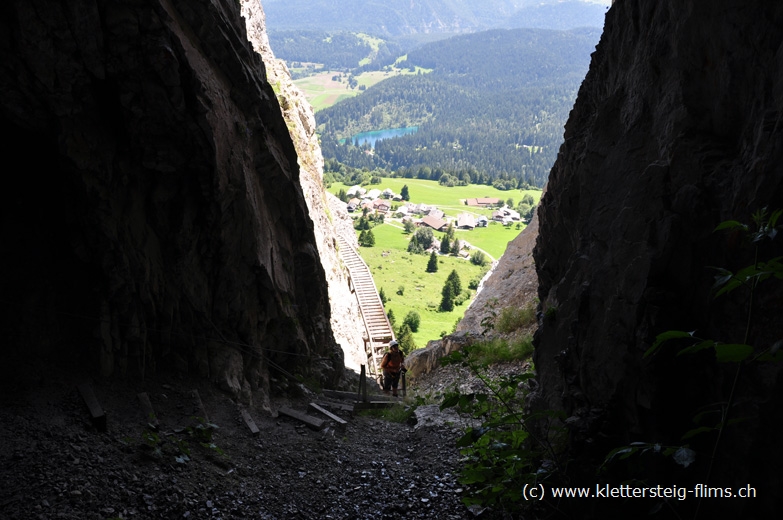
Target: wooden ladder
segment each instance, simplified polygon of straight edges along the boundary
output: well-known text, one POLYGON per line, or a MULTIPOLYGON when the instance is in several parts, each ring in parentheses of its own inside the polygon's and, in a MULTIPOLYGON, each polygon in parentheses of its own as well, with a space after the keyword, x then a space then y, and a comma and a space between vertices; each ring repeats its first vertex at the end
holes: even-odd
POLYGON ((390 341, 394 340, 394 333, 373 280, 370 270, 357 251, 343 236, 338 235, 339 253, 349 273, 349 280, 351 291, 356 295, 365 326, 364 346, 369 362, 369 372, 380 384, 382 375, 380 364, 390 341))

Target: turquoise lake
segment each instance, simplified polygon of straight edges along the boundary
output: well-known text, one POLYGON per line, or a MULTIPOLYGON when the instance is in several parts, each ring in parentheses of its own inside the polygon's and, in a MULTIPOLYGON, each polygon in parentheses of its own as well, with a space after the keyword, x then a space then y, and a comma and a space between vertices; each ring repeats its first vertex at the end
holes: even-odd
MULTIPOLYGON (((355 142, 358 138, 360 146, 367 142, 373 149, 376 142, 380 140, 392 138, 414 133, 418 130, 418 126, 414 126, 410 127, 391 129, 386 129, 364 132, 355 135, 350 138, 355 142)), ((339 142, 344 143, 345 139, 339 142)))

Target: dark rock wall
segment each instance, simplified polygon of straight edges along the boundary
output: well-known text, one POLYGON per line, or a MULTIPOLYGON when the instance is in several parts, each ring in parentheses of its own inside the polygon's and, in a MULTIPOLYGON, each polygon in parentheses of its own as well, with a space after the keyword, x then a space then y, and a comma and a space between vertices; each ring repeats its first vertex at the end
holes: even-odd
POLYGON ((270 362, 307 375, 313 358, 320 361, 320 378, 331 380, 343 366, 329 326, 329 304, 310 219, 298 179, 297 156, 261 60, 248 43, 237 2, 228 0, 84 0, 64 2, 28 0, 5 2, 0 9, 0 121, 4 170, 0 201, 0 293, 3 366, 11 372, 50 360, 76 362, 103 375, 141 376, 162 367, 199 373, 244 396, 267 386, 270 362))
MULTIPOLYGON (((616 482, 636 477, 664 485, 701 482, 716 486, 756 485, 761 498, 751 501, 708 501, 701 506, 748 518, 780 508, 780 452, 772 440, 777 435, 772 417, 781 417, 781 364, 756 362, 744 365, 738 374, 731 416, 746 421, 725 431, 711 471, 710 457, 717 440, 714 431, 683 441, 680 436, 698 425, 692 421, 697 413, 729 399, 738 364, 718 364, 709 350, 695 356, 673 356, 681 345, 667 345, 657 356, 642 358, 658 333, 676 328, 729 343, 744 341, 748 309, 753 308, 748 342, 762 351, 783 337, 783 282, 772 279, 761 284, 751 305, 746 289, 715 299, 710 291, 715 265, 735 270, 754 262, 754 248, 737 232, 712 232, 718 223, 730 219, 750 222, 752 212, 764 207, 783 209, 783 2, 704 0, 618 0, 607 14, 605 30, 565 130, 565 138, 539 211, 540 234, 535 251, 542 316, 535 357, 539 386, 532 406, 566 412, 569 436, 563 446, 576 462, 568 469, 573 479, 595 482, 595 469, 611 449, 637 441, 673 446, 688 444, 697 452, 697 461, 685 470, 662 456, 638 459, 638 476, 622 469, 612 476, 616 482)), ((760 261, 783 254, 780 237, 758 249, 760 261)), ((619 502, 605 502, 574 514, 585 517, 602 508, 619 507, 619 502)), ((679 512, 696 506, 696 499, 677 505, 679 512)), ((714 426, 720 419, 714 414, 700 425, 714 426)), ((652 508, 653 501, 632 506, 652 508)))

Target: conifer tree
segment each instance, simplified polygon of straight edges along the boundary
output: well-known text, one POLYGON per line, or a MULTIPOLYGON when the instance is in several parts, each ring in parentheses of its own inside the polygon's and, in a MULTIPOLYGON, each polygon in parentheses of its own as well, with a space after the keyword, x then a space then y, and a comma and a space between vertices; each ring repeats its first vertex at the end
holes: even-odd
POLYGON ((434 273, 437 272, 438 268, 438 262, 436 253, 433 251, 431 254, 426 268, 426 272, 430 273, 434 273))
POLYGON ((456 270, 452 270, 452 271, 447 278, 446 285, 451 285, 452 291, 454 297, 458 296, 462 293, 461 281, 458 274, 456 270))
POLYGON ((373 247, 375 244, 375 238, 373 233, 371 229, 366 231, 365 241, 364 245, 367 247, 373 247))
POLYGON ((440 311, 445 312, 449 312, 453 310, 454 306, 454 297, 452 285, 447 281, 444 285, 442 292, 442 299, 439 308, 440 311))
POLYGON ((414 234, 410 240, 408 246, 408 252, 411 253, 418 254, 423 252, 423 248, 419 243, 417 236, 414 234))
POLYGON ((449 254, 451 250, 451 246, 448 233, 444 235, 441 241, 441 245, 440 250, 442 254, 449 254))
POLYGON ((397 340, 399 344, 401 350, 403 354, 407 355, 411 352, 416 349, 416 345, 413 338, 412 332, 408 324, 403 323, 400 328, 397 334, 397 340))

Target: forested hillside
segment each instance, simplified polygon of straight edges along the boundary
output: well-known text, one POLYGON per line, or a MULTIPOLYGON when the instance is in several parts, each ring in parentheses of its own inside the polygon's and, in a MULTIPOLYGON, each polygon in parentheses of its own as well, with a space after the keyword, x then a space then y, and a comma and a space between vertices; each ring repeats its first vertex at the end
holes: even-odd
POLYGON ((599 29, 564 31, 518 29, 490 31, 456 37, 426 45, 409 53, 407 64, 434 69, 432 73, 391 78, 371 87, 362 95, 321 111, 317 115, 324 157, 337 160, 353 168, 381 169, 407 176, 442 180, 445 184, 484 183, 512 189, 524 183, 543 186, 562 139, 563 126, 600 35, 599 29), (347 141, 342 145, 339 140, 362 131, 418 125, 418 133, 378 142, 373 155, 347 141))
POLYGON ((267 17, 269 29, 317 29, 359 31, 388 36, 416 33, 447 32, 468 32, 501 25, 503 20, 514 13, 519 6, 530 0, 483 0, 479 2, 472 0, 401 0, 342 0, 338 2, 331 0, 264 0, 263 4, 267 17))
POLYGON ((589 26, 594 27, 603 27, 603 18, 608 1, 601 3, 579 0, 450 0, 263 0, 269 30, 294 29, 365 32, 390 37, 417 34, 448 33, 466 33, 502 27, 524 27, 566 29, 589 26))
POLYGON ((339 31, 334 32, 301 30, 269 31, 270 43, 277 57, 286 61, 290 64, 297 62, 309 62, 321 64, 328 70, 377 70, 386 65, 392 64, 403 52, 398 44, 368 35, 339 31))

